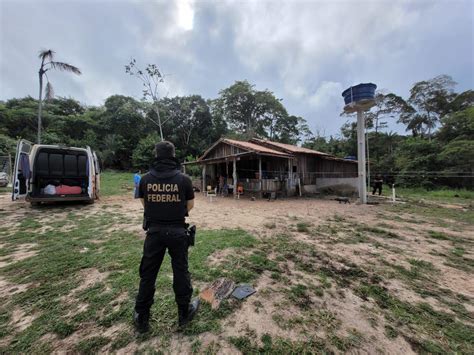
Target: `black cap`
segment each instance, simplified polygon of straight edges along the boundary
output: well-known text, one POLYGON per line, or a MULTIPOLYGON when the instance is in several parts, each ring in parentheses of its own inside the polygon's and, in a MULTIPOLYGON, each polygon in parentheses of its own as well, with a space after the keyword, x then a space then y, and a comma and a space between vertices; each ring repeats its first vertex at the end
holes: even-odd
POLYGON ((168 141, 164 141, 157 143, 155 146, 155 153, 157 158, 174 158, 175 156, 175 148, 174 144, 168 141))

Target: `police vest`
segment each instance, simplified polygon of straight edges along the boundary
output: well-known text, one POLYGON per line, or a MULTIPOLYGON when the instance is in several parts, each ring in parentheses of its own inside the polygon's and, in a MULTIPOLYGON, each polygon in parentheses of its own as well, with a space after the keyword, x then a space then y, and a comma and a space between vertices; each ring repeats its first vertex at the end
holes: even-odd
POLYGON ((144 176, 140 182, 141 197, 143 197, 145 206, 145 217, 148 222, 162 224, 184 224, 187 213, 187 200, 191 199, 189 193, 190 187, 192 192, 192 185, 190 179, 177 170, 175 175, 169 177, 169 172, 164 174, 156 173, 158 174, 149 173, 144 176))

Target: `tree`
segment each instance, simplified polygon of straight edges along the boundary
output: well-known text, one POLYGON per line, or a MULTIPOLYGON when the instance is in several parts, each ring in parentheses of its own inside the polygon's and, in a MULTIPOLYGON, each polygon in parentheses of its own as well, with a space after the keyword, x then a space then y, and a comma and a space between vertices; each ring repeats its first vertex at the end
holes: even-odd
POLYGON ((129 168, 131 165, 131 157, 133 151, 142 137, 148 133, 146 130, 144 109, 143 104, 131 97, 120 95, 113 95, 106 99, 104 106, 105 110, 101 116, 101 127, 104 135, 113 136, 113 140, 110 136, 107 142, 108 148, 104 149, 108 152, 108 162, 120 168, 129 168), (113 160, 109 158, 113 156, 113 160))
POLYGON ((163 113, 164 117, 169 117, 173 125, 165 125, 165 133, 174 143, 177 149, 177 157, 181 159, 189 155, 199 155, 211 144, 215 141, 225 132, 221 130, 220 125, 214 125, 213 119, 208 102, 198 95, 191 95, 191 96, 168 98, 161 100, 160 104, 163 109, 163 113))
POLYGON ((156 143, 160 138, 156 132, 152 132, 144 138, 140 140, 136 147, 133 151, 132 157, 133 167, 140 169, 148 169, 154 157, 154 148, 156 143))
POLYGON ((42 116, 43 96, 43 77, 46 76, 47 82, 45 89, 45 96, 47 100, 52 99, 54 95, 53 88, 49 80, 47 73, 49 70, 56 69, 62 71, 71 72, 75 74, 80 75, 81 71, 76 67, 67 63, 55 61, 53 60, 55 53, 53 50, 49 49, 50 50, 41 50, 39 54, 39 58, 41 59, 41 65, 38 73, 39 75, 39 89, 38 112, 38 133, 37 140, 39 145, 41 142, 41 120, 42 116))
POLYGON ((125 72, 130 75, 137 77, 141 81, 144 88, 143 91, 143 100, 151 99, 152 105, 153 110, 157 117, 157 122, 150 118, 159 128, 160 136, 161 140, 164 140, 163 131, 163 126, 165 122, 169 119, 162 121, 159 108, 159 84, 164 83, 164 78, 162 74, 158 68, 155 64, 148 64, 144 71, 136 66, 136 60, 132 58, 129 64, 125 66, 125 72))
POLYGON ((438 156, 440 149, 438 142, 426 140, 421 137, 411 137, 402 142, 398 147, 396 153, 395 164, 396 170, 400 173, 397 183, 414 186, 423 186, 427 188, 431 188, 435 186, 437 176, 435 172, 439 171, 439 161, 438 156))
POLYGON ((1 134, 0 135, 0 155, 6 155, 10 154, 13 155, 15 154, 16 142, 15 140, 5 135, 1 134))
POLYGON ((233 129, 251 139, 255 134, 257 124, 260 117, 259 107, 256 102, 254 86, 245 80, 243 81, 237 81, 229 87, 219 92, 220 95, 216 102, 218 110, 233 129))
POLYGON ((308 134, 309 130, 304 119, 296 116, 290 116, 280 99, 276 98, 273 93, 268 90, 259 91, 247 81, 237 81, 229 87, 221 91, 219 97, 215 102, 214 112, 220 115, 229 125, 235 132, 237 137, 247 139, 255 137, 268 138, 272 140, 288 143, 295 143, 299 141, 299 137, 301 133, 308 134))
POLYGON ((21 99, 10 99, 5 104, 5 109, 2 115, 0 122, 2 126, 2 130, 7 135, 13 138, 22 138, 34 141, 37 136, 37 117, 38 101, 29 96, 21 99))
POLYGON ((378 147, 378 132, 380 128, 387 128, 387 122, 382 122, 381 119, 393 118, 402 111, 406 104, 402 98, 392 93, 386 94, 380 91, 375 96, 375 106, 366 115, 366 122, 367 128, 375 127, 375 132, 371 146, 377 164, 379 160, 379 153, 378 149, 373 149, 378 147))
POLYGON ((444 116, 441 121, 442 125, 440 129, 437 134, 437 138, 441 141, 445 143, 449 142, 455 139, 474 140, 474 106, 461 111, 444 116))
POLYGON ((472 178, 474 171, 474 142, 472 139, 468 140, 464 139, 455 139, 444 146, 439 154, 438 158, 443 171, 442 175, 444 184, 451 186, 468 188, 472 189, 474 186, 474 179, 472 178))
POLYGON ((405 104, 404 100, 401 97, 391 93, 386 94, 380 91, 375 95, 375 105, 366 115, 366 119, 367 127, 370 128, 374 127, 377 135, 379 128, 383 128, 386 127, 387 122, 380 122, 381 119, 393 118, 402 111, 405 104))
POLYGON ((399 122, 406 124, 408 129, 412 130, 414 136, 418 134, 427 134, 429 139, 431 140, 432 131, 437 125, 441 117, 449 111, 450 105, 454 98, 453 87, 457 84, 449 75, 441 75, 429 80, 416 82, 410 91, 410 96, 399 120, 399 122))

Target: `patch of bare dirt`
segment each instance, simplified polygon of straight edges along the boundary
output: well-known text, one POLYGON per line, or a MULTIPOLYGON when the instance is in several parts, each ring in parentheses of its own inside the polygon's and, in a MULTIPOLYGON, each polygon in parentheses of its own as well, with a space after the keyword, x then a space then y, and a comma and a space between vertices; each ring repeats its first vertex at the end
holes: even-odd
POLYGON ((5 299, 6 299, 13 295, 24 292, 30 287, 32 287, 32 283, 24 284, 14 284, 7 281, 4 277, 0 276, 0 298, 5 299))
POLYGON ((121 305, 129 300, 129 297, 127 292, 123 292, 113 301, 112 301, 111 305, 114 307, 113 310, 115 312, 119 310, 121 305))
POLYGON ((92 286, 97 283, 102 282, 108 277, 109 273, 110 272, 101 272, 97 269, 93 268, 87 268, 89 269, 84 269, 79 272, 79 276, 82 280, 81 284, 76 288, 71 291, 71 293, 77 293, 86 289, 92 286))
POLYGON ((85 310, 88 306, 85 304, 78 303, 78 302, 75 296, 78 293, 96 284, 104 281, 109 276, 109 272, 102 273, 98 270, 94 268, 82 269, 78 274, 81 280, 82 280, 79 286, 74 289, 67 295, 61 297, 62 301, 69 304, 75 305, 75 309, 70 311, 71 315, 79 313, 83 311, 81 309, 85 310))
POLYGON ((283 310, 276 306, 284 301, 283 295, 271 289, 274 282, 265 271, 257 281, 255 287, 257 292, 244 300, 242 306, 224 321, 223 332, 223 336, 241 336, 249 329, 255 332, 258 339, 265 333, 294 340, 302 339, 302 335, 292 329, 283 329, 276 324, 272 316, 278 311, 280 315, 289 317, 299 311, 291 306, 283 310))
POLYGON ((50 342, 53 352, 62 354, 73 353, 75 347, 79 342, 91 337, 101 334, 101 329, 96 326, 95 323, 83 323, 81 327, 76 331, 67 337, 63 339, 56 338, 50 342))
POLYGON ((324 303, 327 308, 333 310, 338 319, 342 321, 341 327, 347 332, 354 329, 364 336, 364 340, 362 346, 359 350, 365 353, 373 353, 376 348, 383 349, 383 351, 389 354, 415 354, 408 343, 400 336, 391 340, 387 339, 384 333, 384 320, 380 317, 376 317, 376 324, 371 324, 366 315, 367 302, 365 302, 354 294, 350 289, 344 289, 342 298, 338 297, 328 296, 324 296, 324 303))
POLYGON ((11 264, 34 256, 38 254, 38 250, 33 249, 38 245, 33 243, 27 243, 25 244, 21 244, 17 246, 13 252, 6 256, 0 258, 0 268, 11 264))
POLYGON ((13 310, 10 323, 16 330, 16 331, 20 332, 24 330, 29 327, 32 323, 38 316, 37 314, 26 314, 21 308, 17 307, 16 306, 13 310))

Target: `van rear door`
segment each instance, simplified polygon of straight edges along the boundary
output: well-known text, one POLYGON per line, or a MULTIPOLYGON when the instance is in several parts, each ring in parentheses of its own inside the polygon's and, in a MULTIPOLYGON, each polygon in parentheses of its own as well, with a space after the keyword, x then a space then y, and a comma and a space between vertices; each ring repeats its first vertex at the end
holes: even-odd
POLYGON ((27 195, 29 189, 30 181, 32 176, 32 172, 30 164, 30 154, 32 150, 34 144, 26 140, 20 140, 17 145, 13 174, 12 201, 16 200, 27 195))
POLYGON ((88 194, 90 199, 92 200, 94 199, 95 179, 94 158, 92 152, 89 146, 86 147, 87 153, 87 158, 88 186, 88 194))
POLYGON ((95 194, 97 198, 99 197, 100 187, 100 165, 99 160, 94 150, 93 153, 94 160, 95 174, 95 190, 96 188, 95 194))

